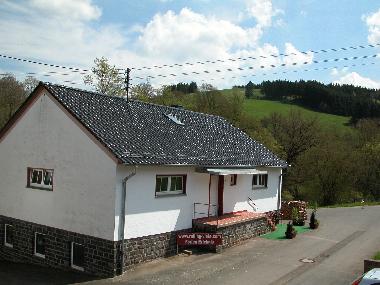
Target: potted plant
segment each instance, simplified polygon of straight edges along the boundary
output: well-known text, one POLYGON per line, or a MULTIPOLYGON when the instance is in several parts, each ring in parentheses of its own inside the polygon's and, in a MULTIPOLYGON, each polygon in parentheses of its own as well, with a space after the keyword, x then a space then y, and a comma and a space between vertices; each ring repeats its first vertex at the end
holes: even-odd
POLYGON ((292 219, 293 225, 300 226, 304 226, 305 224, 305 222, 303 218, 299 213, 298 209, 294 207, 292 209, 292 219))
POLYGON ((313 211, 310 218, 310 222, 309 225, 311 229, 317 229, 319 226, 319 222, 316 218, 316 211, 313 211))
POLYGON ((291 223, 290 221, 287 225, 287 229, 286 230, 285 235, 287 239, 292 239, 296 237, 297 232, 291 223))

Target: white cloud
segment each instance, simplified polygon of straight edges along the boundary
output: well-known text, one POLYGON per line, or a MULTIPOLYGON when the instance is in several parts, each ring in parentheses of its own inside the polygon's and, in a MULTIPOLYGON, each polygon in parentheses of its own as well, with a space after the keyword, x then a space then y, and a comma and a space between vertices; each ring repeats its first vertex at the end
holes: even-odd
POLYGON ((363 16, 362 18, 366 23, 368 27, 369 33, 368 38, 368 42, 372 44, 376 44, 380 42, 380 8, 378 11, 369 15, 363 16))
MULTIPOLYGON (((210 82, 219 87, 225 87, 237 83, 233 77, 247 76, 255 72, 273 69, 270 65, 277 66, 287 60, 300 62, 312 60, 312 55, 300 53, 290 42, 285 45, 286 52, 293 52, 293 55, 284 59, 280 58, 278 48, 269 44, 261 44, 260 40, 266 27, 273 25, 272 18, 282 12, 273 7, 270 1, 248 1, 250 16, 257 20, 257 24, 250 27, 242 27, 236 23, 213 16, 207 16, 185 8, 176 13, 172 11, 157 14, 145 25, 137 24, 127 28, 121 26, 101 24, 101 9, 89 0, 50 1, 46 0, 35 0, 18 2, 0 1, 0 38, 6 38, 6 41, 0 41, 0 49, 3 53, 15 56, 38 59, 48 62, 85 68, 92 67, 94 58, 104 56, 118 67, 135 67, 222 59, 226 62, 204 65, 200 64, 188 65, 171 69, 154 69, 143 72, 133 70, 132 77, 140 76, 144 78, 148 75, 173 74, 178 76, 160 77, 151 81, 155 85, 194 80, 210 82), (247 58, 251 56, 258 59, 243 61, 230 61, 226 59, 241 57, 247 58), (181 75, 187 72, 190 76, 181 75), (213 77, 218 80, 210 81, 213 77), (267 57, 272 54, 276 57, 267 57)), ((25 65, 25 71, 39 71, 47 70, 40 66, 25 65)), ((55 76, 49 78, 66 80, 67 78, 81 80, 79 76, 55 76)))
POLYGON ((335 84, 341 84, 339 85, 346 84, 351 84, 351 85, 364 87, 376 89, 380 89, 380 82, 371 79, 360 75, 356 72, 352 72, 343 76, 338 80, 334 81, 335 84))
POLYGON ((173 59, 178 60, 186 60, 190 58, 204 59, 207 58, 226 58, 231 50, 236 47, 244 47, 256 45, 260 36, 254 28, 246 29, 225 20, 221 20, 214 17, 207 17, 201 14, 194 12, 188 8, 184 8, 177 14, 170 10, 164 14, 156 14, 153 18, 142 30, 137 42, 137 46, 150 56, 165 57, 169 56, 173 59))
POLYGON ((284 58, 284 63, 288 66, 294 66, 298 67, 303 65, 310 64, 312 63, 314 56, 314 54, 310 51, 305 53, 301 52, 297 49, 290 43, 285 43, 285 54, 289 55, 285 57, 284 58), (297 64, 295 66, 294 62, 295 63, 297 64))
POLYGON ((272 19, 277 15, 284 12, 282 10, 274 8, 271 0, 249 0, 245 3, 247 3, 247 9, 248 15, 256 19, 258 25, 261 27, 270 27, 272 24, 272 19))
POLYGON ((341 69, 333 68, 330 73, 330 75, 335 76, 333 77, 341 76, 341 77, 347 74, 347 73, 349 69, 348 67, 344 67, 341 69))
POLYGON ((43 15, 53 15, 62 19, 72 19, 84 21, 94 20, 98 19, 101 15, 101 10, 98 6, 94 5, 91 0, 31 0, 29 3, 30 6, 38 10, 38 12, 43 13, 43 15))

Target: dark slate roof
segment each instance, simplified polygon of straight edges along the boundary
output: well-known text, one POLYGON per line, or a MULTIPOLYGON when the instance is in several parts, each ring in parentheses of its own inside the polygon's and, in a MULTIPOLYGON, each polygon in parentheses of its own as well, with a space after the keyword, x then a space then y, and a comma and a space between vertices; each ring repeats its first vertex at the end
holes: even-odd
POLYGON ((243 132, 229 123, 222 117, 195 112, 183 109, 157 105, 118 97, 113 97, 97 93, 46 83, 41 84, 102 143, 124 164, 135 165, 180 165, 217 166, 221 167, 234 166, 248 167, 253 166, 276 166, 285 167, 286 163, 281 160, 264 146, 252 139, 243 132), (185 125, 177 124, 168 117, 170 113, 185 125))

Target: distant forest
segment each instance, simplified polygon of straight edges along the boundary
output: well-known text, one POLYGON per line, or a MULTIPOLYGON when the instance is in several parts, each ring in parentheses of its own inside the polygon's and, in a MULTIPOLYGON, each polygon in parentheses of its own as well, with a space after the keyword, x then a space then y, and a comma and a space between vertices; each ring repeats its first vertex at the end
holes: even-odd
MULTIPOLYGON (((284 80, 277 80, 275 81, 264 81, 260 84, 255 85, 251 81, 245 86, 238 86, 246 88, 246 90, 259 89, 266 99, 282 101, 288 101, 322 112, 338 115, 351 116, 354 123, 362 118, 371 118, 380 117, 380 91, 361 87, 357 87, 350 85, 324 84, 316 81, 306 81, 302 80, 293 82, 284 80)), ((246 97, 252 97, 254 92, 246 92, 246 97)))

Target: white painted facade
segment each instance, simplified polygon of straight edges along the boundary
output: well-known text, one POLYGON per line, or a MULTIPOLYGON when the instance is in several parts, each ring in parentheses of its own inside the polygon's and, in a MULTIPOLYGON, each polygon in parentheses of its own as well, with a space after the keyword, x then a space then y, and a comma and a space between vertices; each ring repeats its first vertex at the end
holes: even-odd
MULTIPOLYGON (((135 170, 132 166, 119 165, 70 114, 45 90, 41 89, 37 99, 17 122, 0 141, 0 215, 6 216, 109 240, 120 240, 120 218, 122 202, 122 180, 135 170), (54 169, 53 191, 49 191, 27 188, 27 167, 54 169)), ((140 166, 135 169, 137 173, 126 182, 126 211, 124 235, 126 239, 191 228, 195 202, 209 203, 209 174, 195 172, 195 167, 177 166, 140 166), (187 174, 186 195, 155 197, 156 175, 187 174)), ((230 187, 230 176, 224 176, 224 213, 243 210, 254 211, 248 203, 248 196, 253 199, 259 212, 275 210, 277 206, 280 183, 281 167, 260 169, 268 172, 268 187, 264 189, 252 190, 252 175, 237 175, 237 185, 230 187)), ((211 176, 210 204, 217 205, 218 176, 211 176)), ((198 206, 196 211, 203 212, 207 211, 207 206, 198 206)))
MULTIPOLYGON (((154 166, 141 166, 136 168, 136 174, 127 181, 126 188, 126 213, 125 238, 133 238, 178 230, 191 228, 194 209, 194 203, 208 203, 209 195, 209 174, 205 173, 196 173, 194 167, 188 167, 178 166, 174 167, 154 166), (186 195, 155 197, 155 189, 156 175, 166 175, 181 174, 186 174, 187 178, 186 195)), ((224 213, 246 210, 251 212, 255 210, 248 203, 248 196, 253 199, 257 207, 256 211, 261 212, 265 212, 277 209, 279 180, 281 173, 281 168, 265 168, 268 173, 268 187, 256 190, 252 190, 252 175, 238 175, 236 186, 230 186, 230 175, 224 176, 224 213)), ((115 225, 119 223, 119 218, 121 201, 122 183, 123 178, 135 171, 133 167, 119 165, 117 172, 117 186, 116 205, 119 205, 116 210, 115 225)), ((211 198, 210 203, 216 205, 217 203, 217 195, 218 176, 212 176, 210 196, 211 198)), ((115 227, 115 240, 120 238, 119 227, 115 227)), ((203 212, 207 211, 207 206, 199 206, 196 211, 203 212)))
POLYGON ((0 215, 6 216, 53 227, 106 239, 113 240, 114 220, 114 214, 116 163, 98 146, 81 129, 53 100, 45 90, 37 99, 14 126, 3 138, 0 145, 0 215), (54 169, 53 191, 42 190, 27 188, 27 167, 54 169))

